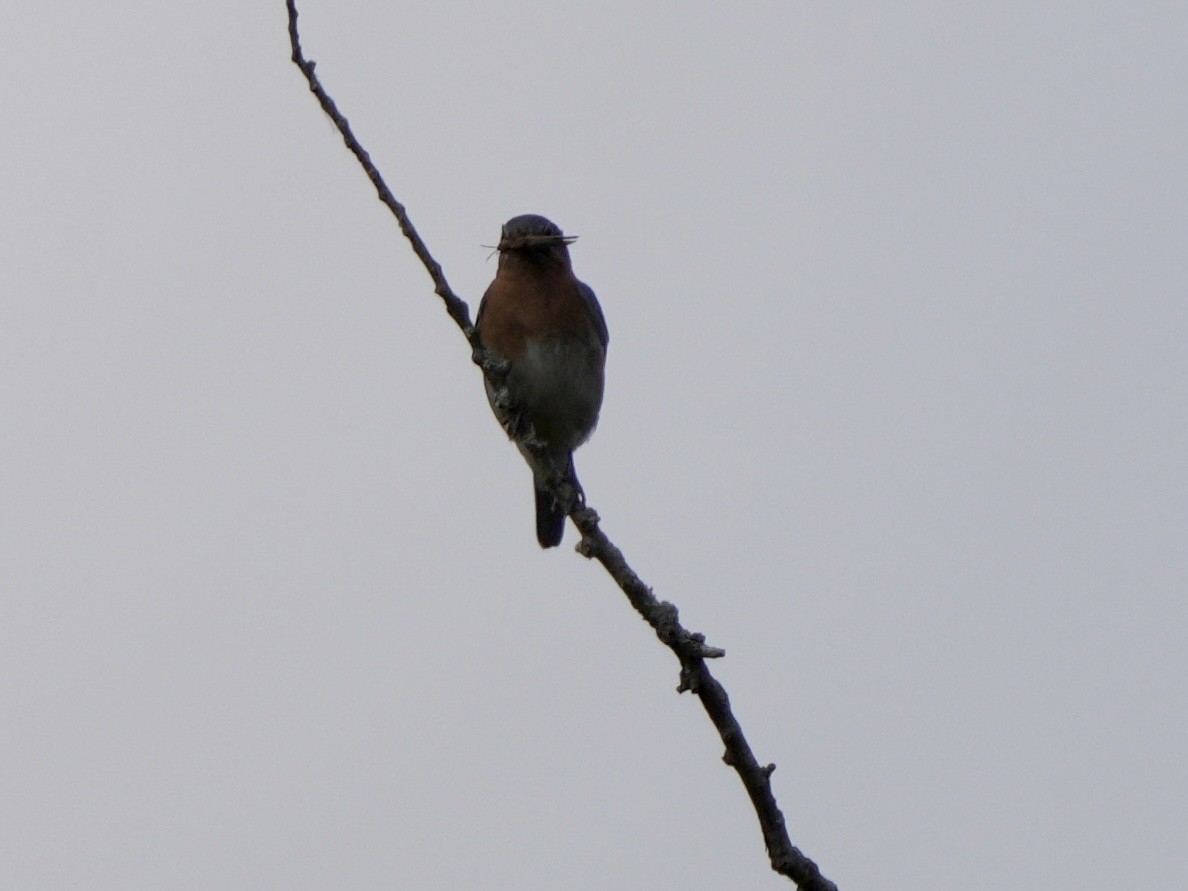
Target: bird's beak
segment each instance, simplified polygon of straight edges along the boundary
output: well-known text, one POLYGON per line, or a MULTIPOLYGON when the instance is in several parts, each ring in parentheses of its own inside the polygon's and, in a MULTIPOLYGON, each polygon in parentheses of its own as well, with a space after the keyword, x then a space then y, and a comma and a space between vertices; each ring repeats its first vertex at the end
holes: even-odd
POLYGON ((514 238, 509 238, 504 234, 497 247, 500 252, 509 251, 529 247, 547 245, 568 245, 577 240, 578 236, 532 235, 525 235, 514 238))

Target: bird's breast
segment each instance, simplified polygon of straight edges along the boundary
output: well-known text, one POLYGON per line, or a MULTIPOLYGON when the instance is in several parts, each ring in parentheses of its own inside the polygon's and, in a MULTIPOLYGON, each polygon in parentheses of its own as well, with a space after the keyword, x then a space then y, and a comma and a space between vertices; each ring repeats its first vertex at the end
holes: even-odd
POLYGON ((513 365, 508 378, 509 391, 513 399, 524 408, 539 438, 557 447, 571 450, 587 439, 596 424, 603 396, 603 369, 605 357, 600 344, 587 338, 556 337, 539 340, 529 339, 520 358, 513 365))

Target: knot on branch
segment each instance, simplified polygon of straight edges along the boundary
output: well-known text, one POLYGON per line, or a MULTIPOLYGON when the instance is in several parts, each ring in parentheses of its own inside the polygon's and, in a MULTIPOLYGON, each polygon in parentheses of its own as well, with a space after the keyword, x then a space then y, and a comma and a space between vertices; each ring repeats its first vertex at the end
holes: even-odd
MULTIPOLYGON (((676 649, 679 645, 679 639, 683 632, 679 622, 679 611, 675 605, 667 601, 659 601, 654 604, 650 620, 659 638, 667 645, 676 649)), ((650 589, 647 594, 651 595, 650 589)))
POLYGON ((578 554, 588 559, 598 558, 602 550, 598 525, 600 521, 598 513, 591 507, 584 503, 569 513, 582 537, 574 547, 578 554))

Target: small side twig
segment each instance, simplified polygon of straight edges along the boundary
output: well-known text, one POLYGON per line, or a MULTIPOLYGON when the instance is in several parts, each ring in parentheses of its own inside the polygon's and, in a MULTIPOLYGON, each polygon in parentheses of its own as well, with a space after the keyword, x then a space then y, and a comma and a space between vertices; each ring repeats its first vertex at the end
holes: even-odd
MULTIPOLYGON (((596 511, 564 488, 571 484, 560 480, 553 493, 560 503, 572 505, 569 516, 582 535, 577 551, 603 565, 639 613, 677 657, 681 665, 679 692, 689 691, 697 695, 725 745, 723 760, 737 771, 754 805, 773 870, 793 880, 802 891, 838 891, 835 884, 823 876, 814 862, 792 845, 769 782, 776 765, 759 765, 731 709, 726 691, 710 672, 704 660, 725 656, 724 650, 706 644, 703 634, 688 631, 680 624, 677 607, 666 601, 659 601, 601 529, 596 511)), ((389 209, 427 271, 449 314, 471 345, 473 360, 493 384, 501 387, 508 365, 485 349, 470 318, 468 305, 455 294, 409 218, 405 207, 396 199, 315 73, 315 63, 305 58, 298 33, 296 0, 286 0, 292 60, 304 75, 321 108, 333 122, 375 188, 379 198, 389 209)))

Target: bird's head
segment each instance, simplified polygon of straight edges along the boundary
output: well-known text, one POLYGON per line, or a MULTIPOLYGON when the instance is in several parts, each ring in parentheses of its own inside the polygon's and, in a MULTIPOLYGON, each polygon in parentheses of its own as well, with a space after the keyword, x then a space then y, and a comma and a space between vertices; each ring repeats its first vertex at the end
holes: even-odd
POLYGON ((575 241, 577 236, 565 236, 560 227, 545 217, 534 214, 524 214, 508 220, 503 226, 498 247, 501 265, 510 255, 540 264, 551 258, 556 259, 568 265, 569 259, 567 246, 575 241))

